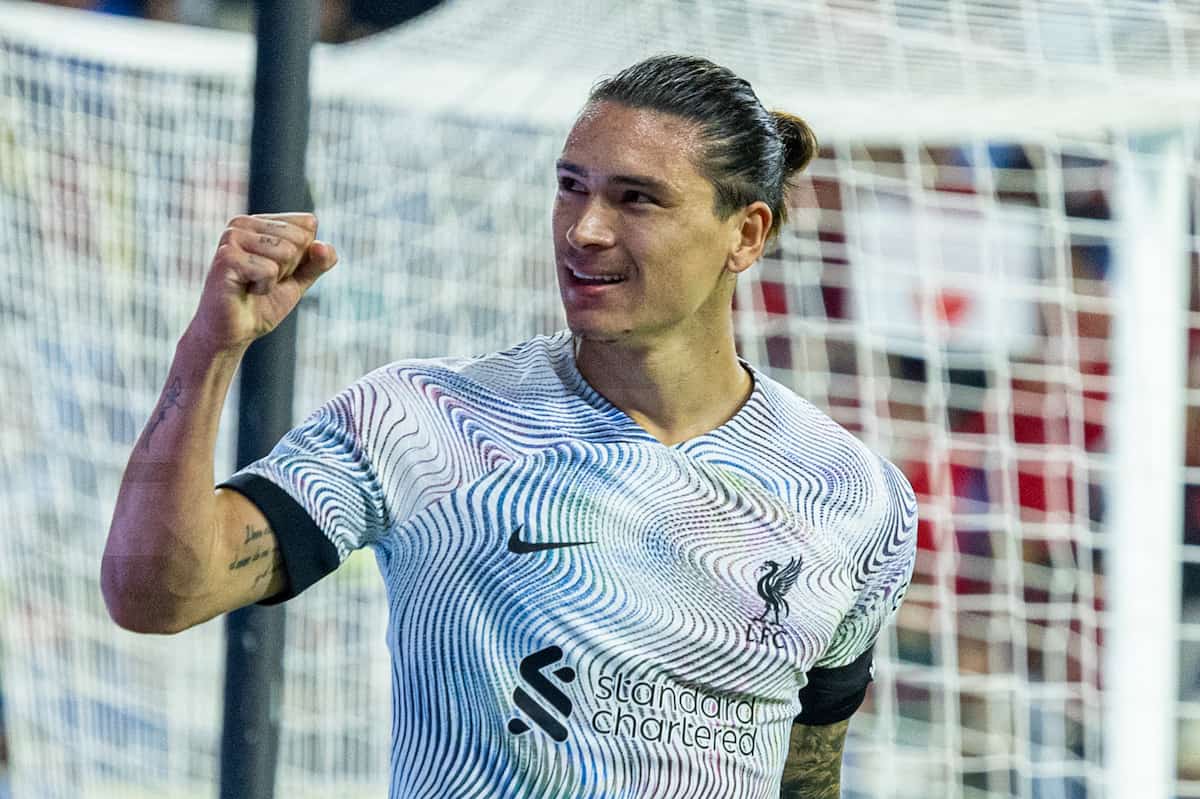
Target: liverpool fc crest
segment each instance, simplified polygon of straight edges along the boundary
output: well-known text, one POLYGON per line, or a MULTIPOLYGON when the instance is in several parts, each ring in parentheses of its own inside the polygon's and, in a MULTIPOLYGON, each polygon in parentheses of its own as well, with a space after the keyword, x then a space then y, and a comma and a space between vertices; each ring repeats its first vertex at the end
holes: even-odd
POLYGON ((765 573, 758 579, 756 589, 765 604, 762 614, 753 620, 780 625, 780 610, 785 618, 790 612, 785 596, 795 583, 801 570, 801 560, 793 557, 785 567, 773 560, 767 560, 756 570, 765 573), (767 614, 773 614, 773 622, 767 622, 767 614))

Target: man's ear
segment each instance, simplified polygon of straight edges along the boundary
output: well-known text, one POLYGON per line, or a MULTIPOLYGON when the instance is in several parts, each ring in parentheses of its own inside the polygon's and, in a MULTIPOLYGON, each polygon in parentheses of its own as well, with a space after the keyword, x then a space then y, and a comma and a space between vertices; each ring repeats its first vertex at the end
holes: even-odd
POLYGON ((732 232, 733 238, 731 250, 726 263, 727 270, 734 274, 738 274, 750 268, 762 255, 772 224, 773 218, 770 208, 763 201, 755 201, 743 209, 737 216, 739 223, 732 232))

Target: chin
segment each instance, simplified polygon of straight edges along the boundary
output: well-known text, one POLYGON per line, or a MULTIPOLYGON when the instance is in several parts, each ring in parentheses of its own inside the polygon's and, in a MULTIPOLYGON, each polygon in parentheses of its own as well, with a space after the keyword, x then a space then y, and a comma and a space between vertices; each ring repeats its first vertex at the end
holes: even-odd
POLYGON ((616 324, 605 324, 598 320, 586 320, 568 317, 567 325, 575 338, 581 340, 587 340, 602 343, 614 343, 625 339, 633 332, 629 327, 616 324))

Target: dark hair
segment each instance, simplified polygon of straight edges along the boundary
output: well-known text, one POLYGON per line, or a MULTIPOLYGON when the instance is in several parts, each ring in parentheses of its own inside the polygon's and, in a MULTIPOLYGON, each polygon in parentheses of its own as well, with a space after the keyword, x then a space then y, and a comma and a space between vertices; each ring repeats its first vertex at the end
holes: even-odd
POLYGON ((769 235, 774 235, 786 219, 786 196, 790 178, 804 168, 815 155, 818 145, 814 132, 801 118, 780 111, 768 112, 760 102, 750 83, 726 68, 700 57, 668 54, 651 57, 595 84, 589 97, 589 104, 605 101, 671 114, 699 124, 704 146, 698 169, 713 185, 716 193, 715 212, 720 219, 759 199, 768 205, 774 217, 769 235))

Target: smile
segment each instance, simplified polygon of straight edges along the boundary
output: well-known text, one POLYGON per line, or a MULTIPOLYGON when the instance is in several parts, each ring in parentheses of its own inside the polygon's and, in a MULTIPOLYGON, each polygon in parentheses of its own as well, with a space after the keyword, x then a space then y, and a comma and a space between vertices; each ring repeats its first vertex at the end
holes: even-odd
POLYGON ((597 275, 593 276, 580 273, 573 269, 569 269, 571 275, 577 280, 581 282, 593 284, 609 284, 623 282, 626 277, 619 275, 597 275))

